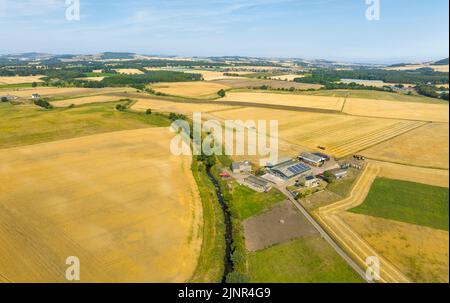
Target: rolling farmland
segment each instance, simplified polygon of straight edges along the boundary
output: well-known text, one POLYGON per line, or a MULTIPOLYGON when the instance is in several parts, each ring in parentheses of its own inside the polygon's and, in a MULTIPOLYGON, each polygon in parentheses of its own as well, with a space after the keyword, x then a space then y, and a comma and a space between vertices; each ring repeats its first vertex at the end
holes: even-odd
POLYGON ((213 83, 206 82, 202 81, 196 82, 189 82, 167 83, 160 83, 149 86, 156 91, 165 94, 176 96, 192 98, 218 98, 217 92, 222 89, 226 90, 230 87, 224 85, 213 83))
POLYGON ((312 149, 316 149, 318 145, 327 147, 327 152, 337 157, 343 157, 365 149, 419 127, 425 125, 425 122, 407 121, 388 119, 381 119, 361 117, 355 117, 344 115, 335 115, 263 109, 257 108, 244 108, 212 113, 213 116, 223 120, 236 119, 236 116, 243 120, 278 120, 279 124, 279 134, 280 140, 295 145, 312 149))
POLYGON ((7 84, 18 84, 25 83, 42 82, 41 78, 45 76, 39 75, 35 76, 23 76, 5 77, 1 77, 0 75, 0 85, 7 84))
POLYGON ((449 130, 449 123, 430 123, 418 129, 385 142, 364 151, 363 154, 370 158, 390 162, 394 162, 413 165, 449 169, 449 142, 448 138, 449 130))
POLYGON ((190 170, 191 157, 172 156, 168 150, 171 134, 167 129, 155 128, 110 133, 10 149, 1 149, 0 180, 2 188, 0 192, 0 270, 1 276, 12 282, 64 281, 65 261, 67 256, 79 256, 82 268, 82 279, 86 282, 139 282, 182 282, 188 280, 195 270, 201 239, 198 232, 201 220, 201 207, 195 183, 190 170))

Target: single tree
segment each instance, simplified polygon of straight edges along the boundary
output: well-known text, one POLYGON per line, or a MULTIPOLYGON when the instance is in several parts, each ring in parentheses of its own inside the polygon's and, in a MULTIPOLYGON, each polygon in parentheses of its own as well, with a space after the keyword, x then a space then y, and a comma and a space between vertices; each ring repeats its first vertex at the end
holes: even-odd
POLYGON ((224 89, 220 89, 222 90, 219 90, 217 94, 222 98, 226 96, 226 93, 224 89))

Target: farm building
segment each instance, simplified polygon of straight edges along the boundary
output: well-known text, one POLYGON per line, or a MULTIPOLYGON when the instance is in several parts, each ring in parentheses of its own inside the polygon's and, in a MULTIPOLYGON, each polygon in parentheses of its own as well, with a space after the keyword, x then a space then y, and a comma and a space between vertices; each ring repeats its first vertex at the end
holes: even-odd
POLYGON ((299 157, 299 159, 308 164, 318 167, 322 166, 324 164, 325 160, 323 157, 310 153, 304 152, 299 157))
POLYGON ((290 180, 310 170, 311 168, 304 164, 291 159, 290 160, 280 163, 270 168, 269 171, 272 174, 284 180, 290 180))
POLYGON ((278 165, 292 160, 292 158, 290 157, 283 157, 279 158, 277 161, 271 162, 267 162, 265 166, 268 168, 271 168, 278 165))
POLYGON ((251 175, 251 176, 248 177, 244 179, 245 185, 257 191, 267 192, 271 190, 272 186, 268 181, 259 177, 251 175))
POLYGON ((313 153, 312 154, 322 158, 322 159, 324 162, 332 160, 330 159, 332 158, 328 155, 323 153, 317 152, 313 153))
POLYGON ((38 94, 35 93, 31 95, 31 99, 37 99, 41 97, 41 96, 42 95, 38 94))
POLYGON ((233 162, 231 165, 231 169, 233 173, 250 172, 252 171, 252 163, 249 161, 245 161, 243 162, 233 162))
POLYGON ((320 185, 320 180, 314 176, 310 175, 305 177, 300 181, 300 183, 301 185, 307 188, 312 188, 316 187, 320 185))
POLYGON ((341 179, 347 176, 348 171, 344 169, 341 169, 337 168, 339 169, 334 169, 327 171, 336 179, 341 179))

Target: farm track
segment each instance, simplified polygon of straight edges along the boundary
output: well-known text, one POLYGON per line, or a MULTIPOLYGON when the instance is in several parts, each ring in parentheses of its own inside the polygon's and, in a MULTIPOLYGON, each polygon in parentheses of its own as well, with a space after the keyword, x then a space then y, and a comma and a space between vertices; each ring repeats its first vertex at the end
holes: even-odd
POLYGON ((339 216, 340 213, 360 205, 366 197, 374 180, 380 172, 380 167, 370 162, 369 163, 355 185, 349 197, 338 202, 321 208, 316 213, 318 219, 325 228, 355 259, 365 269, 367 266, 365 261, 367 257, 376 256, 380 261, 380 271, 381 277, 380 282, 410 282, 410 280, 393 265, 388 261, 382 257, 365 241, 354 231, 348 225, 343 222, 339 216))

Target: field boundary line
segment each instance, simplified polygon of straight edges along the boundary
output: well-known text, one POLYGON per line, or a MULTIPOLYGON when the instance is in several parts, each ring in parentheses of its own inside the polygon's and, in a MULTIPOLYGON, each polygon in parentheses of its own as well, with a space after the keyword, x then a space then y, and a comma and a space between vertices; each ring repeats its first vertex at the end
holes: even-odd
POLYGON ((382 282, 410 282, 410 280, 391 263, 383 257, 378 254, 372 246, 364 240, 361 236, 341 220, 339 214, 349 209, 357 206, 363 203, 369 192, 372 184, 381 171, 381 167, 374 163, 369 162, 355 184, 349 196, 340 201, 318 209, 315 213, 319 220, 324 226, 333 236, 337 242, 341 244, 358 262, 364 268, 366 268, 365 257, 372 256, 376 256, 383 264, 381 271, 385 277, 380 280, 382 282))

